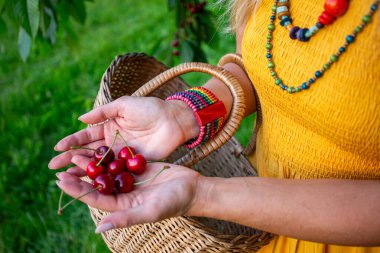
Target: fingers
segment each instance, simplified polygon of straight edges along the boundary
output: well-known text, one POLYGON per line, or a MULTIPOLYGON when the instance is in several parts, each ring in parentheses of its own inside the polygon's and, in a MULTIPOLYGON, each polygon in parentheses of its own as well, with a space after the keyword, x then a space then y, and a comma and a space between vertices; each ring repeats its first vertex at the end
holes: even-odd
POLYGON ((87 175, 85 170, 84 170, 77 166, 73 167, 72 167, 66 170, 66 172, 72 175, 79 177, 83 177, 87 175))
MULTIPOLYGON (((80 196, 93 190, 92 185, 82 180, 76 176, 70 174, 65 172, 61 172, 63 173, 59 173, 58 178, 61 179, 57 182, 57 186, 61 189, 67 194, 74 198, 80 196)), ((114 195, 105 195, 100 193, 96 190, 80 198, 79 200, 84 203, 93 207, 106 211, 115 211, 117 207, 117 203, 114 195)))
POLYGON ((117 100, 96 108, 89 112, 79 117, 80 118, 78 119, 87 124, 93 124, 103 122, 109 119, 119 116, 119 109, 121 104, 121 100, 117 98, 117 100))
POLYGON ((82 146, 99 140, 104 139, 104 125, 98 125, 96 126, 90 127, 79 131, 66 137, 57 143, 57 144, 54 149, 57 151, 64 151, 69 150, 71 146, 82 146))
POLYGON ((72 157, 71 162, 76 165, 80 168, 84 170, 86 170, 88 164, 90 163, 91 159, 91 158, 84 156, 78 155, 76 155, 72 157))
POLYGON ((152 207, 141 205, 143 206, 139 206, 125 210, 117 211, 112 213, 101 221, 96 228, 95 232, 99 234, 112 229, 119 228, 129 227, 134 225, 148 223, 156 222, 160 220, 159 210, 150 208, 152 207))
MULTIPOLYGON (((94 152, 95 151, 84 149, 79 149, 77 150, 70 150, 60 154, 56 156, 49 162, 48 167, 51 169, 57 169, 62 168, 69 165, 71 162, 72 158, 76 155, 80 155, 89 157, 93 156, 94 152)), ((104 140, 100 140, 89 144, 82 147, 88 148, 95 149, 100 146, 105 145, 105 141, 104 140)))

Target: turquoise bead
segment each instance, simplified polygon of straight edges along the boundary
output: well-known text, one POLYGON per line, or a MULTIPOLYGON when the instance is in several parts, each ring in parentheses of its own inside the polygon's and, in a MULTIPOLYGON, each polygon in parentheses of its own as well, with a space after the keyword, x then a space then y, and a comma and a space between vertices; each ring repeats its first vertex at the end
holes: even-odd
POLYGON ((275 27, 273 24, 269 24, 268 27, 269 30, 272 31, 276 28, 275 27))
POLYGON ((268 65, 269 68, 274 68, 275 64, 273 62, 269 62, 268 65))
POLYGON ((266 49, 271 50, 273 46, 272 45, 271 43, 267 43, 266 45, 266 49))
POLYGON ((311 37, 312 36, 312 32, 309 30, 308 29, 305 33, 306 38, 307 37, 311 37))
POLYGON ((280 79, 276 79, 275 81, 276 85, 280 85, 282 82, 282 80, 280 79))
POLYGON ((276 11, 277 7, 278 6, 274 5, 272 7, 272 11, 276 11))
POLYGON ((292 87, 288 87, 287 89, 288 93, 293 93, 293 88, 292 87))
POLYGON ((354 42, 355 38, 355 37, 351 35, 347 35, 349 36, 346 36, 346 39, 347 43, 351 43, 354 42))

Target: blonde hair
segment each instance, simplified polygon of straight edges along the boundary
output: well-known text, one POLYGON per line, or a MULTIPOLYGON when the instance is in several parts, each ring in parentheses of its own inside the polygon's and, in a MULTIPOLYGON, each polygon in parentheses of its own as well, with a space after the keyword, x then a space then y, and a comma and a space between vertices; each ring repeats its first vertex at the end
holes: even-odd
POLYGON ((235 32, 240 26, 244 24, 249 17, 249 15, 253 12, 260 1, 258 0, 229 0, 228 7, 228 12, 230 16, 230 31, 235 32))

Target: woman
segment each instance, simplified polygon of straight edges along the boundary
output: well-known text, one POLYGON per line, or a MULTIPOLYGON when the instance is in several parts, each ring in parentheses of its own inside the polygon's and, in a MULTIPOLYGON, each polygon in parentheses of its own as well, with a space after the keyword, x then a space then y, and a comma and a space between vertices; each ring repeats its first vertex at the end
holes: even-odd
MULTIPOLYGON (((202 216, 226 220, 250 226, 279 235, 258 252, 380 252, 380 229, 380 109, 380 87, 377 83, 380 78, 380 29, 379 1, 363 0, 339 1, 302 0, 286 1, 264 0, 257 4, 249 0, 241 0, 232 4, 233 27, 236 27, 237 51, 243 56, 246 72, 233 63, 223 66, 238 78, 242 85, 247 98, 247 115, 256 111, 256 100, 253 90, 255 86, 262 110, 263 122, 258 134, 257 149, 251 160, 257 169, 260 177, 222 179, 205 177, 185 167, 172 165, 148 185, 139 187, 131 193, 109 197, 96 193, 83 197, 82 201, 92 206, 113 213, 99 223, 96 232, 100 233, 110 229, 148 222, 153 222, 178 215, 202 216)), ((91 154, 86 151, 70 151, 69 147, 75 145, 85 145, 93 148, 110 143, 117 128, 129 143, 150 160, 157 160, 168 156, 176 147, 197 137, 201 131, 191 108, 181 100, 162 100, 154 98, 123 97, 111 103, 93 110, 79 118, 85 123, 92 124, 109 120, 106 124, 82 130, 61 140, 54 149, 63 153, 52 159, 48 167, 56 169, 66 166, 71 162, 78 166, 58 174, 58 186, 68 194, 75 197, 92 187, 78 178, 83 175, 91 154)), ((228 116, 233 99, 228 89, 216 79, 212 79, 203 86, 213 93, 225 106, 228 116)), ((165 163, 150 163, 146 177, 161 169, 165 163)))

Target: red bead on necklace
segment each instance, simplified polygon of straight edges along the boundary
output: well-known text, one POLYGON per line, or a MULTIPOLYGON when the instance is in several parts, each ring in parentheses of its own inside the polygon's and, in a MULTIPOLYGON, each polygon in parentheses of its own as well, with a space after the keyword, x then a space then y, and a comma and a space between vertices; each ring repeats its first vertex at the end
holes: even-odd
POLYGON ((296 39, 303 42, 307 42, 314 35, 325 26, 331 24, 339 17, 343 16, 348 9, 349 5, 349 0, 326 0, 324 6, 324 10, 318 18, 318 22, 314 25, 309 28, 301 28, 297 26, 293 26, 292 21, 289 10, 290 0, 280 0, 276 10, 277 16, 280 20, 280 24, 285 27, 290 31, 290 39, 296 39))

